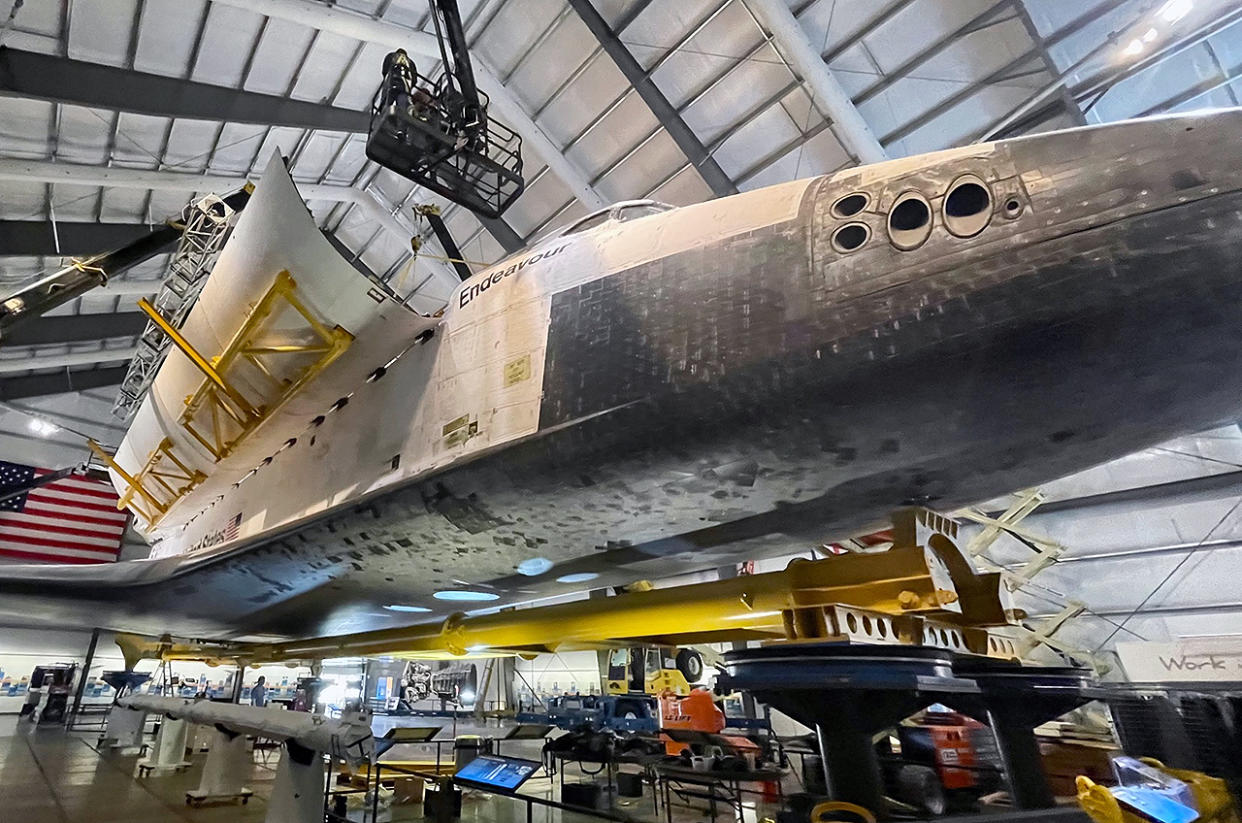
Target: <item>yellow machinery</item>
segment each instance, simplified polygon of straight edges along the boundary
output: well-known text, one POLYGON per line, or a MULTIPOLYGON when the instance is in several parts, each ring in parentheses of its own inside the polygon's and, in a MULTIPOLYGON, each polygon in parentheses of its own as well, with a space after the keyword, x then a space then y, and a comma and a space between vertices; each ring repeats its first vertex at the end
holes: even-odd
MULTIPOLYGON (((1195 823, 1239 823, 1239 818, 1224 780, 1193 771, 1172 769, 1153 759, 1141 758, 1143 762, 1188 785, 1192 792, 1199 815, 1195 823)), ((1124 807, 1107 787, 1096 783, 1084 775, 1076 778, 1078 803, 1095 823, 1149 823, 1148 819, 1124 807)))
MULTIPOLYGON (((144 298, 138 305, 204 377, 201 385, 187 398, 179 422, 184 431, 207 451, 215 463, 226 458, 267 419, 347 350, 354 336, 339 326, 327 326, 297 293, 297 283, 288 271, 281 271, 219 355, 209 358, 201 353, 144 298)), ((174 453, 175 442, 165 437, 136 472, 126 471, 94 441, 89 444, 98 458, 125 481, 127 488, 120 497, 118 508, 129 508, 150 525, 158 524, 175 503, 207 479, 203 472, 192 468, 174 453)))
POLYGON ((657 647, 634 646, 614 649, 610 652, 605 693, 610 694, 628 694, 639 693, 657 696, 669 691, 677 695, 689 695, 692 683, 701 679, 703 669, 701 656, 689 649, 680 649, 671 646, 657 647))
POLYGON ((575 649, 604 650, 633 645, 658 647, 747 640, 788 642, 828 640, 887 645, 916 644, 1009 659, 1018 657, 1016 642, 1003 628, 1016 619, 998 573, 977 574, 956 544, 956 523, 924 509, 907 509, 894 515, 894 547, 884 551, 845 554, 815 561, 796 559, 784 570, 680 587, 630 591, 611 597, 477 615, 454 614, 439 622, 353 634, 276 643, 179 643, 170 638, 118 637, 129 666, 143 658, 231 660, 247 665, 283 661, 312 661, 341 656, 420 655, 446 651, 454 655, 507 653, 525 655, 575 649))

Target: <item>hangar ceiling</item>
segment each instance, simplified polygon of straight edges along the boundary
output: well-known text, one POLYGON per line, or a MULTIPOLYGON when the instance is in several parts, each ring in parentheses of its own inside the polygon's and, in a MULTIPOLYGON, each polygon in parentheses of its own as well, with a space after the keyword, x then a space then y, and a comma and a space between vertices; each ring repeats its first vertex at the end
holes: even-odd
MULTIPOLYGON (((1242 9, 1227 0, 527 0, 461 0, 462 15, 496 115, 523 133, 528 189, 501 221, 484 221, 445 203, 446 219, 468 259, 486 264, 607 202, 648 197, 680 205, 880 159, 906 156, 988 138, 1202 107, 1239 105, 1237 81, 1242 71, 1242 9)), ((373 275, 397 285, 426 313, 440 308, 455 280, 430 258, 411 264, 408 240, 391 226, 412 225, 410 207, 438 198, 367 161, 364 154, 366 116, 385 52, 404 44, 424 73, 434 73, 434 58, 419 52, 429 20, 423 0, 0 0, 0 289, 8 291, 62 265, 68 257, 106 249, 181 211, 190 197, 252 178, 275 151, 285 154, 321 228, 373 275)), ((1213 631, 1242 631, 1242 613, 1214 565, 1226 564, 1242 532, 1232 498, 1223 491, 1212 499, 1101 513, 1069 509, 1037 522, 1071 548, 1045 586, 1083 591, 1097 613, 1089 632, 1162 633, 1218 604, 1213 631)), ((59 308, 44 325, 0 350, 0 446, 11 459, 57 466, 83 458, 79 431, 115 443, 121 433, 107 412, 136 340, 135 300, 156 290, 167 256, 137 267, 118 283, 59 308), (63 426, 49 437, 30 431, 30 409, 63 426)), ((1067 498, 1242 469, 1242 441, 1234 428, 1194 437, 1055 484, 1048 496, 1067 498)), ((1029 611, 1055 613, 1057 605, 1030 595, 1029 611)), ((1017 562, 1018 547, 997 545, 1003 560, 1017 562)))

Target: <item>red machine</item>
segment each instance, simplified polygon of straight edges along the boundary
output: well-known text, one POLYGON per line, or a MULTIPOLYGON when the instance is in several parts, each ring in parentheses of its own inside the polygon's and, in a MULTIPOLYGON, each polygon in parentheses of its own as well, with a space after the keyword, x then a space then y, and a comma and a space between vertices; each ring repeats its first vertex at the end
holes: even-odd
POLYGON ((888 784, 898 799, 936 815, 943 814, 951 804, 973 803, 977 798, 1000 788, 1000 757, 991 730, 984 724, 957 712, 928 710, 916 718, 905 722, 897 730, 900 752, 887 751, 883 760, 888 784))

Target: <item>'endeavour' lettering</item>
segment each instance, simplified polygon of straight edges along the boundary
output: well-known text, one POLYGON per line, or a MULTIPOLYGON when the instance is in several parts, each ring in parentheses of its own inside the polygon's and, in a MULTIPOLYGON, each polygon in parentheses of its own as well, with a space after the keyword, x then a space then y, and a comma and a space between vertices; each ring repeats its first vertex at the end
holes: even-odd
POLYGON ((462 290, 459 299, 459 307, 464 307, 472 300, 501 280, 523 269, 528 265, 553 256, 565 249, 567 244, 547 251, 539 252, 510 265, 503 269, 498 269, 479 281, 462 290))

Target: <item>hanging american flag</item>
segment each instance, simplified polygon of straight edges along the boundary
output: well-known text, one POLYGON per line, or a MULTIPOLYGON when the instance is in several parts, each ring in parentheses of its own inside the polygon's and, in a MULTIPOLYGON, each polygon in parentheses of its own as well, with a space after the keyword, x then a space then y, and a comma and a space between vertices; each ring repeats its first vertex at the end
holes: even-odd
MULTIPOLYGON (((70 475, 9 498, 0 503, 0 559, 81 564, 112 562, 118 559, 129 513, 117 510, 118 496, 110 484, 84 476, 70 475)), ((50 470, 0 461, 0 496, 27 486, 38 478, 54 472, 50 470)))

